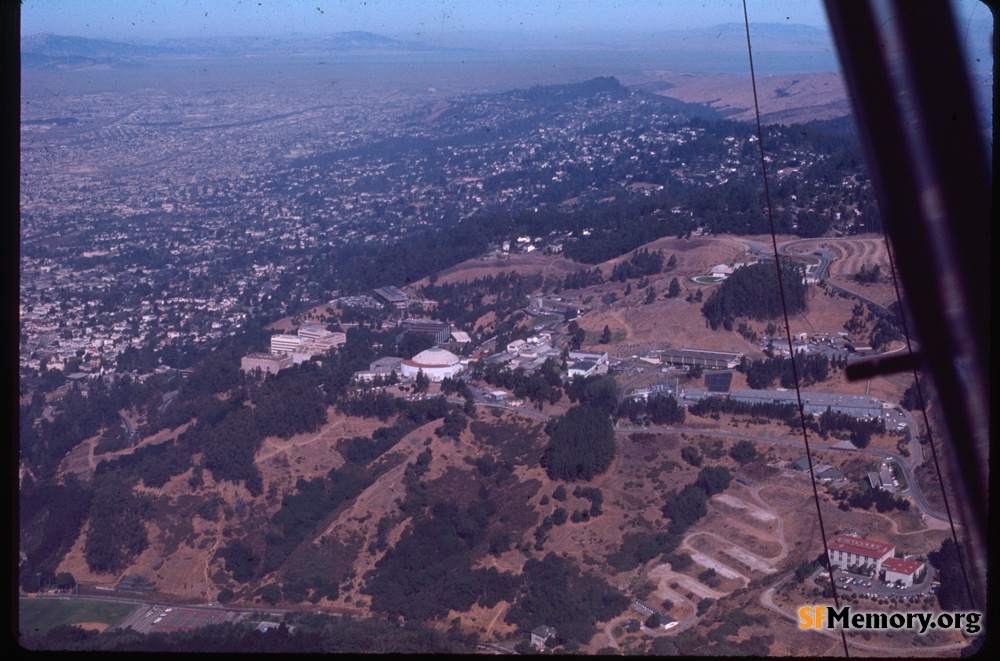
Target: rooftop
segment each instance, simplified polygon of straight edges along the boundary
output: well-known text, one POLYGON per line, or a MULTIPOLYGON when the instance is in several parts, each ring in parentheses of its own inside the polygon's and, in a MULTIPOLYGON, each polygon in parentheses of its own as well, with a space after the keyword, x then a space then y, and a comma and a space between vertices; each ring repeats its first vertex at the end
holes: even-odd
POLYGON ((846 535, 841 535, 828 544, 829 550, 830 549, 872 558, 880 558, 891 552, 895 549, 894 545, 882 542, 846 535))
POLYGON ((906 575, 911 575, 921 568, 924 563, 920 561, 910 559, 898 558, 893 557, 885 560, 882 564, 883 569, 906 575))

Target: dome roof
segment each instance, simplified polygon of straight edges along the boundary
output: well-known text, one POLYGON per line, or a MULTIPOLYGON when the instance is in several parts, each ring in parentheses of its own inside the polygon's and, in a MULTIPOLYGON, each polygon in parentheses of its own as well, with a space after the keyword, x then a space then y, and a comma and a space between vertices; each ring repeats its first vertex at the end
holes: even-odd
POLYGON ((458 356, 449 351, 435 347, 419 353, 412 358, 411 362, 418 365, 429 366, 449 366, 457 364, 460 360, 458 356))

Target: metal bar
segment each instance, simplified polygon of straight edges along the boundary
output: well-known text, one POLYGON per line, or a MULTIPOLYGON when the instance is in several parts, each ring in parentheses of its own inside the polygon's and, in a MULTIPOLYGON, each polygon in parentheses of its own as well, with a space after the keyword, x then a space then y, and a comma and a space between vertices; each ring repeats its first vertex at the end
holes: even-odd
MULTIPOLYGON (((981 577, 985 575, 989 425, 989 385, 984 373, 989 357, 991 191, 971 95, 948 4, 943 2, 901 3, 826 0, 826 7, 874 183, 885 230, 892 243, 922 348, 921 355, 933 378, 950 435, 952 474, 972 549, 982 554, 974 562, 981 577)), ((983 581, 976 581, 980 600, 984 604, 983 581)))

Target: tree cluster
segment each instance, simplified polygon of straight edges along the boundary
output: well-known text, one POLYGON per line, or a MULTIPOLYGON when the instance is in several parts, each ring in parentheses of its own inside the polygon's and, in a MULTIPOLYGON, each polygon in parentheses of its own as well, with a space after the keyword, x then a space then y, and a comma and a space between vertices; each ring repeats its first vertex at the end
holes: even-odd
POLYGON ((584 480, 588 481, 607 470, 614 456, 615 450, 614 431, 610 420, 605 413, 587 404, 571 407, 565 415, 560 418, 550 441, 543 452, 542 464, 550 478, 568 481, 584 480))
POLYGON ((851 277, 854 281, 863 284, 872 284, 878 282, 881 275, 881 269, 880 265, 876 263, 870 270, 866 265, 862 265, 861 269, 851 277))
POLYGON ((92 489, 80 482, 70 475, 60 484, 50 481, 36 482, 29 477, 25 480, 19 493, 20 535, 19 549, 25 554, 26 559, 19 566, 19 582, 24 591, 36 591, 39 583, 48 584, 56 580, 56 569, 79 535, 87 516, 93 495, 92 489))
POLYGON ((753 418, 766 418, 778 420, 790 423, 798 423, 799 416, 797 407, 793 404, 758 403, 752 404, 721 397, 706 397, 688 407, 688 411, 693 415, 704 417, 721 413, 727 413, 751 416, 753 418))
POLYGON ((618 417, 627 417, 633 424, 652 425, 666 425, 683 423, 685 418, 685 409, 677 403, 676 399, 671 395, 656 394, 647 398, 628 398, 619 406, 618 417))
POLYGON ((792 363, 793 359, 788 357, 771 357, 760 360, 749 360, 744 357, 737 369, 746 374, 748 387, 755 389, 766 389, 771 387, 777 379, 783 388, 795 388, 795 372, 797 372, 801 381, 800 386, 807 386, 828 380, 832 363, 824 353, 807 353, 800 351, 794 355, 794 373, 792 363))
POLYGON ((519 598, 506 615, 507 621, 518 626, 519 630, 526 633, 543 623, 556 629, 556 644, 572 643, 581 644, 593 637, 596 622, 609 620, 626 609, 629 603, 627 597, 598 577, 581 573, 571 560, 549 553, 542 560, 530 559, 525 563, 519 598))
POLYGON ((676 535, 681 535, 698 520, 707 514, 705 504, 709 497, 725 490, 731 481, 731 475, 725 467, 708 467, 701 470, 695 483, 688 485, 678 493, 674 491, 667 495, 667 502, 662 509, 664 516, 671 520, 666 532, 676 535))
POLYGON ((603 274, 599 266, 592 269, 583 269, 566 275, 562 284, 561 289, 571 290, 572 289, 582 289, 590 286, 602 284, 604 280, 603 274))
MULTIPOLYGON (((712 293, 702 307, 702 312, 713 331, 721 327, 732 331, 736 317, 745 317, 757 320, 764 320, 777 318, 783 315, 782 293, 773 263, 762 262, 738 268, 712 293)), ((800 268, 786 262, 781 264, 781 283, 788 315, 796 314, 806 309, 806 288, 800 268)))
MULTIPOLYGON (((497 319, 503 319, 526 305, 530 293, 538 289, 542 282, 541 275, 522 275, 514 271, 485 276, 469 281, 441 284, 430 284, 423 287, 420 296, 437 301, 437 307, 429 313, 433 318, 450 320, 457 327, 470 331, 475 321, 490 312, 494 312, 497 319)), ((399 355, 414 355, 403 352, 399 355)))
POLYGON ((130 628, 124 630, 110 629, 101 633, 85 630, 73 625, 60 625, 44 633, 24 632, 20 642, 26 649, 39 651, 123 653, 252 654, 303 654, 356 653, 359 649, 377 653, 420 654, 471 654, 475 649, 475 640, 438 631, 416 622, 408 622, 404 628, 394 622, 379 618, 359 618, 341 617, 318 613, 303 613, 289 612, 278 628, 262 632, 252 623, 227 623, 211 624, 186 631, 142 634, 130 628))
POLYGON ((966 587, 962 559, 965 567, 971 566, 966 551, 963 546, 956 546, 952 538, 945 538, 942 542, 940 549, 929 554, 929 562, 937 569, 940 588, 937 594, 939 603, 942 610, 951 612, 971 610, 973 606, 966 587))
POLYGON ((864 449, 868 444, 873 434, 885 434, 885 423, 881 417, 867 420, 849 414, 834 412, 829 408, 819 416, 819 431, 823 438, 827 438, 831 433, 839 431, 849 431, 851 441, 858 449, 864 449))
POLYGON ((84 552, 84 556, 89 569, 96 573, 118 573, 130 564, 148 545, 148 536, 143 522, 144 514, 151 504, 151 498, 134 493, 130 484, 117 475, 109 475, 95 480, 84 552))
POLYGON ((516 578, 495 569, 472 569, 472 550, 486 540, 487 526, 496 509, 492 502, 479 499, 462 508, 451 502, 438 502, 431 505, 428 512, 414 517, 414 521, 393 548, 389 548, 366 578, 365 591, 372 596, 372 607, 391 616, 402 616, 409 620, 429 620, 444 616, 449 610, 466 611, 478 602, 488 608, 515 596, 516 578))
POLYGON ((611 275, 612 281, 624 282, 628 280, 661 273, 664 268, 664 254, 662 250, 652 251, 646 248, 641 248, 633 253, 629 258, 618 263, 614 268, 611 275))

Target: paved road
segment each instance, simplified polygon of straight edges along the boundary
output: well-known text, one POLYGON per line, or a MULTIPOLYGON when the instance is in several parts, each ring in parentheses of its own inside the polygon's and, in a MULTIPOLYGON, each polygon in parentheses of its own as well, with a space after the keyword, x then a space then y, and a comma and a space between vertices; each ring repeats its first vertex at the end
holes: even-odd
MULTIPOLYGON (((828 250, 818 249, 811 254, 820 260, 820 265, 816 275, 817 280, 822 281, 829 287, 836 291, 842 292, 873 306, 886 315, 890 314, 888 309, 880 304, 857 293, 828 281, 823 280, 823 275, 831 262, 836 258, 836 254, 828 250)), ((799 253, 789 252, 789 248, 803 243, 815 243, 818 239, 798 239, 777 245, 779 254, 791 256, 798 255, 799 253)), ((825 237, 821 240, 825 242, 856 240, 858 237, 825 237)))
MULTIPOLYGON (((782 585, 793 577, 794 573, 789 574, 763 592, 759 601, 763 607, 798 625, 799 621, 797 615, 786 612, 776 605, 773 600, 776 590, 782 585)), ((939 657, 942 652, 962 650, 969 647, 970 643, 959 643, 932 647, 910 647, 906 649, 905 655, 913 657, 920 656, 939 657)), ((882 646, 865 643, 848 636, 847 640, 849 648, 883 652, 901 652, 899 644, 889 644, 882 646)), ((813 633, 830 637, 838 641, 837 653, 842 650, 841 637, 839 630, 809 629, 813 633)))

